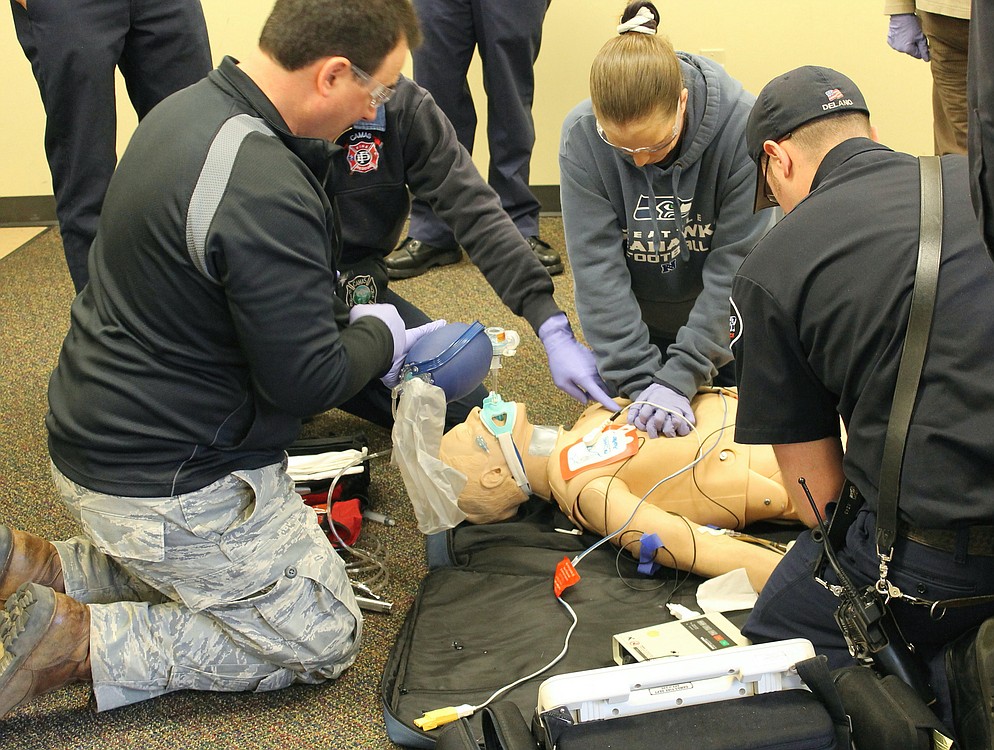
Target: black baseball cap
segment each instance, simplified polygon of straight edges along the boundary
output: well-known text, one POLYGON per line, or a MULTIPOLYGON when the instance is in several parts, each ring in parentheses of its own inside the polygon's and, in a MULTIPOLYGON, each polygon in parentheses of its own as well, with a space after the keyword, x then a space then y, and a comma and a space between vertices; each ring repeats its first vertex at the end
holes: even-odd
POLYGON ((850 78, 832 69, 818 66, 802 66, 776 77, 762 89, 747 121, 746 136, 748 153, 757 165, 757 184, 754 211, 777 205, 767 197, 768 189, 762 167, 763 143, 768 140, 780 141, 798 127, 819 117, 853 111, 869 112, 862 94, 850 78))

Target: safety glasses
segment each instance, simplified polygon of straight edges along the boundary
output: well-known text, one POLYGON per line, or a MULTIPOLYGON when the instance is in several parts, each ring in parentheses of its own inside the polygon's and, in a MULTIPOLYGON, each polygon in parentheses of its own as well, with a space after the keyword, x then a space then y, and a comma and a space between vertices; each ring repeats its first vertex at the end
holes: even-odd
POLYGON ((669 138, 652 146, 640 147, 634 149, 614 144, 607 137, 600 123, 596 121, 596 131, 600 138, 607 144, 617 150, 629 155, 633 155, 647 153, 657 153, 664 150, 672 145, 679 135, 684 106, 682 102, 678 102, 678 107, 672 131, 669 138))
POLYGON ((353 63, 352 70, 357 80, 361 82, 368 90, 370 97, 370 105, 374 108, 386 103, 393 96, 395 92, 393 88, 381 83, 353 63))

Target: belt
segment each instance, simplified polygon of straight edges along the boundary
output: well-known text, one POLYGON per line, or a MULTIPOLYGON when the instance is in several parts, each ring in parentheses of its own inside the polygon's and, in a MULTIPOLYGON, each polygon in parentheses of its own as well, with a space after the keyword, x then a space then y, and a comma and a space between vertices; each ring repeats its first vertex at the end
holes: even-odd
POLYGON ((963 535, 967 535, 966 551, 968 555, 994 557, 994 526, 987 525, 981 526, 977 525, 958 529, 926 529, 910 526, 902 526, 898 535, 910 541, 939 550, 952 553, 961 548, 961 539, 963 535))

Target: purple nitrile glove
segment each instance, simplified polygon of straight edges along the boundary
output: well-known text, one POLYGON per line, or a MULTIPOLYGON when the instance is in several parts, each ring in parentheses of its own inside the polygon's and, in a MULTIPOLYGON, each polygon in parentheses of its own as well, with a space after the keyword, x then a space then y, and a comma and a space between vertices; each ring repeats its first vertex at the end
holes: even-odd
POLYGON ((888 45, 897 51, 904 53, 927 62, 930 60, 928 42, 922 31, 920 21, 916 14, 906 13, 891 15, 890 20, 887 39, 888 45))
POLYGON ((538 334, 547 354, 551 374, 554 382, 557 387, 581 403, 596 401, 612 412, 618 411, 621 407, 615 403, 607 392, 605 384, 598 373, 593 353, 577 341, 565 313, 558 313, 549 318, 539 327, 538 334))
POLYGON ((667 437, 686 436, 690 432, 691 426, 696 424, 696 419, 688 399, 682 394, 664 385, 653 383, 641 392, 634 400, 628 412, 628 422, 638 429, 646 431, 651 439, 662 435, 667 437))
POLYGON ((444 320, 433 321, 412 329, 408 329, 394 305, 386 303, 356 305, 351 308, 349 319, 351 323, 362 317, 368 316, 377 318, 386 324, 392 335, 394 344, 391 367, 381 380, 385 386, 392 389, 399 381, 401 369, 408 351, 422 336, 444 325, 444 320))

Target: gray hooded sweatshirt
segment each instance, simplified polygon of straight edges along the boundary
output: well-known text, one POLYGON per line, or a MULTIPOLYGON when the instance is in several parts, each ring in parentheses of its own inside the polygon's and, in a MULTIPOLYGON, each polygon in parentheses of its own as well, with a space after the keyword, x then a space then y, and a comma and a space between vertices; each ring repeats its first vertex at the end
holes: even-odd
POLYGON ((753 214, 757 168, 747 154, 744 131, 755 98, 713 61, 686 53, 678 53, 685 87, 689 90, 686 121, 675 159, 641 167, 599 138, 590 99, 579 104, 564 120, 560 150, 561 196, 567 248, 575 283, 576 308, 584 336, 595 353, 600 375, 618 394, 632 399, 653 382, 667 385, 691 398, 698 388, 711 382, 718 369, 733 359, 728 343, 730 283, 742 260, 774 222, 772 209, 753 214), (652 336, 675 341, 664 354, 650 342, 652 336))

